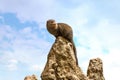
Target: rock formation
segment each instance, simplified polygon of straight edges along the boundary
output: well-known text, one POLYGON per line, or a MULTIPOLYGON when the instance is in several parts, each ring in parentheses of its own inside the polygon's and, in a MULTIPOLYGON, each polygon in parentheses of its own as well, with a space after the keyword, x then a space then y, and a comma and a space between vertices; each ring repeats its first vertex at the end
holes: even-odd
POLYGON ((84 75, 81 69, 76 63, 75 54, 74 56, 73 46, 71 42, 70 42, 66 39, 62 37, 58 37, 53 45, 49 53, 47 58, 47 62, 43 71, 41 75, 41 79, 44 80, 105 80, 104 76, 103 75, 103 64, 101 59, 100 58, 92 59, 90 60, 87 72, 87 76, 84 75))
POLYGON ((23 79, 26 80, 38 80, 36 76, 34 74, 31 76, 27 76, 23 79))
POLYGON ((105 80, 104 76, 103 75, 103 64, 101 59, 99 58, 95 58, 97 59, 92 59, 90 60, 87 72, 87 77, 91 80, 105 80))
MULTIPOLYGON (((41 80, 105 80, 103 73, 103 64, 101 59, 99 58, 92 59, 90 60, 87 72, 87 76, 84 75, 81 69, 76 62, 78 62, 75 60, 77 60, 74 53, 73 44, 66 39, 60 36, 58 37, 57 37, 55 42, 52 47, 49 53, 47 58, 47 62, 43 71, 41 75, 41 80)), ((31 75, 33 76, 27 76, 23 79, 26 80, 38 80, 35 75, 31 75)))
POLYGON ((88 80, 87 78, 83 73, 81 69, 76 63, 75 55, 74 54, 73 47, 72 43, 67 40, 66 39, 62 37, 58 37, 52 47, 49 53, 47 58, 47 62, 45 67, 41 75, 41 79, 44 80, 88 80))

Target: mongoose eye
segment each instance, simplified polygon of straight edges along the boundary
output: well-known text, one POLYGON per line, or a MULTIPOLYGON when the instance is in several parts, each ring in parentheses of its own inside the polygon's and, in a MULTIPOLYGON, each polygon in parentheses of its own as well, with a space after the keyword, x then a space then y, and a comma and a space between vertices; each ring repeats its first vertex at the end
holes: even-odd
POLYGON ((51 25, 52 24, 56 22, 53 20, 50 21, 51 25))
POLYGON ((52 23, 53 23, 53 21, 49 22, 52 23))

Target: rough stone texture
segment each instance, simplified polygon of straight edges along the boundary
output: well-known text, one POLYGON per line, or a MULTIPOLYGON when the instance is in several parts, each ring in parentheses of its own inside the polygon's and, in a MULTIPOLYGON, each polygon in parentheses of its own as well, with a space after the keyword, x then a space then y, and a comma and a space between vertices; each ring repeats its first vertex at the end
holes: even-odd
POLYGON ((34 74, 31 76, 27 76, 23 79, 26 80, 38 80, 36 76, 34 74))
POLYGON ((52 47, 49 53, 47 58, 47 62, 45 67, 41 75, 41 79, 44 80, 105 80, 104 76, 103 75, 103 64, 101 59, 100 58, 92 59, 90 60, 87 72, 87 77, 84 75, 81 69, 76 63, 75 55, 74 54, 73 47, 72 43, 71 43, 64 38, 62 37, 58 37, 52 47))
POLYGON ((48 55, 47 62, 45 67, 41 75, 42 80, 88 80, 86 76, 85 76, 80 68, 76 63, 75 55, 74 54, 73 47, 72 43, 71 43, 62 37, 58 37, 52 47, 48 55))
POLYGON ((87 77, 91 80, 105 80, 104 76, 103 75, 103 64, 101 59, 99 58, 95 58, 97 59, 92 59, 90 60, 87 72, 87 77))

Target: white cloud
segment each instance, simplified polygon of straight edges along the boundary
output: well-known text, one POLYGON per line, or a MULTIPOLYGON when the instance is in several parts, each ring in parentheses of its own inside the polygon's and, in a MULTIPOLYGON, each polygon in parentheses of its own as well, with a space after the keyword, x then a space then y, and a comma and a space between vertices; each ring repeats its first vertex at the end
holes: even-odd
POLYGON ((9 69, 8 70, 12 71, 17 70, 17 67, 18 61, 14 59, 10 59, 12 60, 9 60, 7 65, 5 66, 9 69))
POLYGON ((55 3, 55 0, 49 0, 51 1, 46 0, 42 1, 43 0, 35 0, 37 1, 31 0, 32 1, 26 0, 27 1, 22 0, 18 1, 20 0, 12 0, 10 1, 6 0, 2 0, 0 4, 0 11, 3 12, 9 12, 17 14, 18 18, 22 21, 21 22, 27 21, 26 20, 30 21, 34 21, 34 20, 38 22, 42 22, 40 21, 43 20, 49 17, 54 14, 54 10, 55 6, 54 7, 55 3))
MULTIPOLYGON (((49 46, 51 46, 49 42, 46 41, 39 37, 37 33, 33 30, 32 31, 31 27, 27 27, 21 30, 16 31, 16 30, 9 26, 5 25, 1 25, 0 28, 1 32, 0 33, 1 37, 0 42, 1 43, 0 48, 1 46, 0 52, 4 55, 1 55, 1 58, 0 63, 2 63, 4 67, 5 64, 7 68, 8 67, 11 70, 16 70, 17 68, 17 64, 25 64, 30 66, 34 64, 40 64, 44 64, 46 60, 47 54, 50 48, 49 46), (6 36, 8 40, 4 40, 4 37, 6 36), (40 63, 39 62, 40 60, 40 63), (18 63, 19 62, 21 63, 18 63)), ((46 35, 41 35, 44 36, 46 35)))
POLYGON ((21 33, 25 33, 26 34, 31 33, 32 30, 31 27, 25 27, 22 31, 21 33))
POLYGON ((14 34, 14 29, 13 31, 9 25, 0 25, 0 37, 1 35, 0 40, 4 37, 6 36, 8 38, 13 38, 11 34, 11 33, 14 34))
POLYGON ((98 27, 94 27, 93 31, 92 29, 93 34, 97 35, 96 36, 100 41, 102 45, 106 46, 106 47, 111 49, 114 48, 120 47, 119 45, 120 43, 120 37, 118 37, 120 32, 120 26, 119 28, 120 24, 116 24, 109 20, 104 19, 106 20, 103 19, 99 21, 101 22, 98 23, 98 25, 95 25, 98 27))
POLYGON ((120 54, 119 56, 120 50, 119 51, 120 47, 120 36, 119 38, 120 31, 120 27, 119 29, 120 24, 117 24, 113 22, 111 21, 113 20, 103 19, 100 18, 99 22, 94 26, 90 28, 82 27, 81 28, 81 32, 77 33, 78 34, 79 34, 77 38, 78 39, 77 43, 81 45, 77 47, 78 53, 78 57, 80 66, 81 66, 84 71, 85 72, 86 72, 88 64, 89 64, 88 61, 89 60, 92 58, 95 58, 100 57, 103 61, 104 76, 106 79, 107 80, 111 80, 116 79, 116 80, 120 79, 119 76, 120 73, 118 72, 120 69, 120 65, 118 61, 120 61, 120 54), (103 50, 103 49, 107 49, 108 52, 106 54, 103 50), (113 74, 116 73, 116 75, 113 74))
MULTIPOLYGON (((45 1, 38 0, 34 1, 34 0, 29 1, 29 0, 26 1, 22 0, 21 1, 15 0, 17 1, 11 0, 10 2, 6 0, 2 0, 0 4, 0 11, 3 12, 8 12, 15 13, 19 19, 20 19, 22 23, 23 22, 28 20, 29 21, 35 21, 39 23, 39 25, 44 24, 47 19, 52 18, 61 21, 65 21, 69 23, 71 23, 71 22, 77 25, 86 23, 87 21, 86 16, 87 18, 88 13, 92 12, 91 3, 82 4, 83 2, 81 3, 81 1, 79 1, 77 2, 81 4, 79 5, 75 8, 71 9, 69 9, 67 8, 61 4, 60 5, 60 1, 53 0, 47 1, 49 0, 43 0, 45 1)), ((74 2, 76 3, 76 1, 71 1, 71 3, 74 2)), ((39 26, 42 27, 44 26, 39 26)))
POLYGON ((111 49, 109 54, 105 55, 103 60, 104 62, 103 61, 104 65, 103 64, 104 68, 104 73, 106 80, 110 80, 117 79, 115 80, 120 79, 119 77, 120 71, 119 73, 120 67, 120 62, 119 64, 120 59, 119 56, 120 58, 119 52, 120 54, 120 50, 115 48, 116 49, 113 48, 111 49), (111 77, 110 78, 110 76, 111 76, 111 77))
POLYGON ((44 65, 39 65, 38 64, 30 66, 30 70, 33 71, 42 72, 45 66, 44 67, 45 63, 44 65))
POLYGON ((31 70, 36 71, 40 71, 41 69, 40 65, 32 65, 31 68, 31 70))
POLYGON ((1 49, 0 52, 1 53, 0 58, 0 62, 1 66, 0 64, 2 70, 6 69, 4 70, 8 71, 16 71, 18 68, 18 63, 17 59, 14 58, 14 54, 8 50, 5 50, 5 51, 1 49))

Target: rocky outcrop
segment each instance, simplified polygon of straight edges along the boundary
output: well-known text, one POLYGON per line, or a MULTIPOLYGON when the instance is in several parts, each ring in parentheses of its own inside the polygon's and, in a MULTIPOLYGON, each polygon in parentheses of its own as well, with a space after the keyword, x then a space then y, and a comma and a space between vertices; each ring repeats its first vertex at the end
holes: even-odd
POLYGON ((105 80, 105 79, 103 75, 103 64, 101 59, 100 58, 92 59, 90 60, 87 72, 87 76, 84 75, 81 69, 76 63, 75 55, 74 54, 72 42, 71 44, 69 41, 62 37, 58 37, 52 47, 49 53, 47 58, 47 62, 43 71, 41 75, 41 79, 44 80, 105 80))
POLYGON ((97 59, 92 59, 90 60, 87 72, 87 77, 91 80, 105 80, 104 76, 103 75, 103 64, 101 59, 99 58, 95 58, 97 59))
POLYGON ((45 67, 41 75, 41 79, 44 80, 88 80, 86 76, 83 73, 81 69, 76 63, 75 55, 74 54, 72 42, 71 44, 69 41, 62 37, 58 37, 52 47, 48 55, 47 62, 45 67))
POLYGON ((31 76, 27 76, 23 79, 26 80, 38 80, 36 76, 34 74, 31 76))

